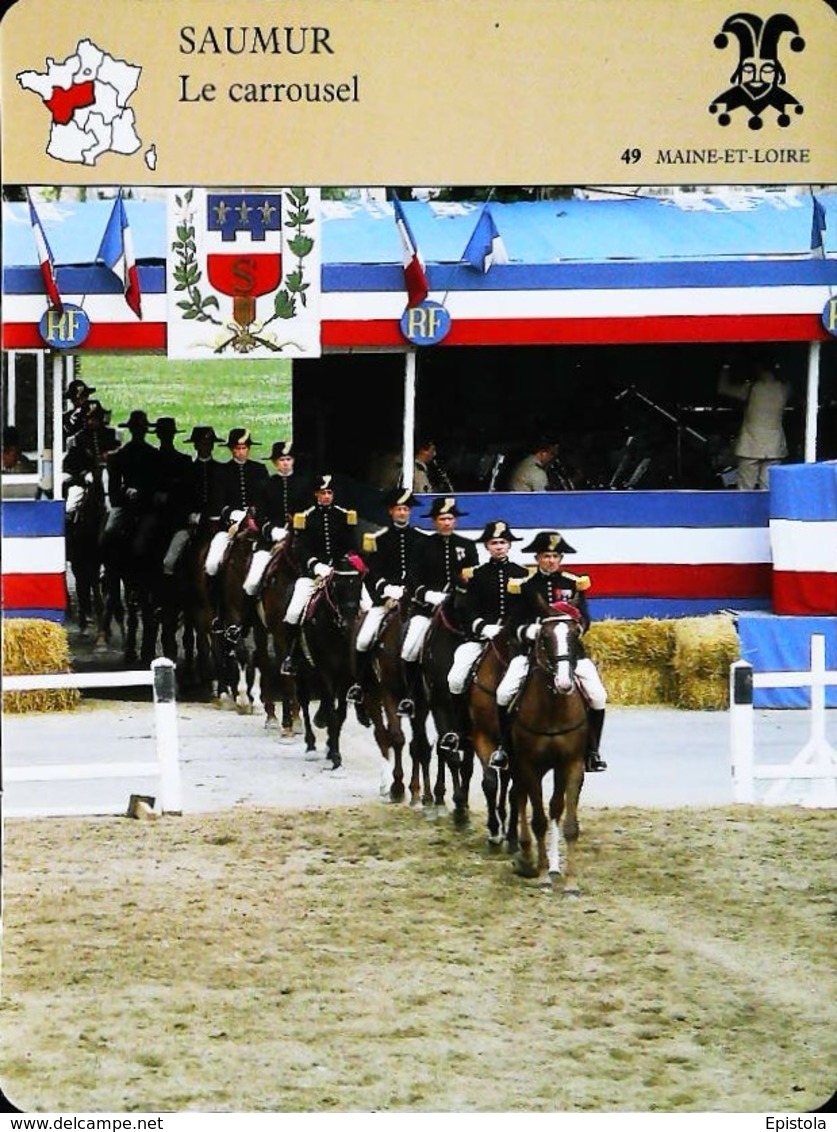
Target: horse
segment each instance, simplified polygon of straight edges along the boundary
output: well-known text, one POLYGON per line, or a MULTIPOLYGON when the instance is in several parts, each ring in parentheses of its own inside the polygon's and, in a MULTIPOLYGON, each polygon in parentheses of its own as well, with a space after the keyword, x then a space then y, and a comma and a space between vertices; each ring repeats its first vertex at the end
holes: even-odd
MULTIPOLYGON (((392 755, 391 777, 388 783, 382 778, 382 792, 386 791, 393 802, 401 801, 405 797, 403 755, 406 739, 397 707, 407 693, 401 651, 406 619, 403 600, 387 600, 382 621, 370 650, 371 667, 374 679, 365 693, 375 741, 385 762, 386 769, 390 770, 390 751, 392 755)), ((410 753, 412 766, 409 786, 411 806, 430 805, 433 801, 430 778, 431 749, 427 736, 426 725, 429 709, 421 688, 416 697, 411 723, 410 753)))
POLYGON ((123 636, 123 661, 128 667, 140 660, 143 665, 149 665, 156 655, 162 559, 159 528, 152 515, 141 519, 129 514, 123 526, 111 532, 104 532, 100 541, 104 586, 104 602, 99 632, 109 640, 112 622, 117 621, 123 636), (135 540, 138 524, 145 523, 142 546, 137 547, 135 540), (138 650, 140 628, 142 633, 138 650))
POLYGON ((420 669, 425 692, 436 731, 437 774, 434 789, 434 801, 439 806, 444 805, 446 788, 445 769, 451 770, 452 794, 454 820, 464 823, 468 818, 468 800, 474 755, 466 706, 462 696, 454 696, 448 685, 448 677, 456 650, 466 637, 457 624, 452 602, 448 599, 435 609, 423 641, 420 659, 420 669))
POLYGON ((100 482, 93 480, 82 484, 73 484, 69 487, 65 507, 65 538, 66 558, 74 577, 79 630, 84 635, 91 624, 97 627, 97 644, 105 643, 101 626, 104 604, 101 580, 102 558, 99 541, 106 514, 105 496, 100 482))
POLYGON ((291 641, 290 629, 284 618, 296 579, 301 575, 293 553, 293 534, 291 530, 278 548, 273 550, 261 584, 258 609, 273 646, 278 678, 278 698, 281 703, 283 738, 290 738, 294 735, 297 718, 301 715, 306 751, 313 751, 316 747, 316 738, 311 724, 309 708, 309 696, 303 673, 296 677, 282 674, 279 668, 282 659, 288 652, 291 641))
POLYGON ((212 625, 219 693, 227 692, 235 697, 236 706, 241 712, 252 711, 257 698, 261 698, 266 715, 265 727, 276 725, 275 700, 266 628, 257 613, 255 601, 244 592, 244 584, 260 539, 260 531, 250 508, 232 533, 229 547, 218 572, 216 593, 218 614, 212 625), (252 631, 254 649, 249 648, 247 641, 252 631))
POLYGON ((490 756, 501 744, 501 730, 496 699, 496 690, 508 666, 509 658, 508 632, 504 630, 485 645, 474 667, 470 683, 465 692, 470 722, 470 736, 474 751, 482 767, 482 787, 487 807, 488 842, 491 847, 502 845, 507 817, 507 807, 510 778, 507 770, 499 771, 489 765, 490 756))
POLYGON ((548 822, 543 802, 543 777, 552 770, 553 789, 548 808, 553 834, 562 826, 567 861, 564 870, 564 893, 577 894, 575 851, 579 832, 577 809, 584 778, 588 733, 587 707, 574 677, 581 629, 576 619, 567 615, 543 618, 533 647, 530 667, 512 710, 510 727, 515 825, 519 830, 519 850, 514 867, 521 876, 537 878, 542 884, 551 884, 550 873, 560 873, 557 835, 553 839, 552 860, 547 849, 548 822), (537 840, 537 860, 533 852, 532 835, 537 840), (526 815, 531 807, 531 822, 526 815))
POLYGON ((205 567, 212 531, 209 526, 201 525, 192 530, 172 575, 163 579, 161 607, 161 642, 164 655, 176 663, 178 656, 177 630, 182 626, 183 665, 180 675, 180 683, 184 690, 192 690, 199 699, 210 699, 217 681, 211 629, 214 612, 205 567))
POLYGON ((319 699, 319 709, 315 721, 322 720, 327 732, 326 757, 331 761, 333 770, 341 767, 340 736, 347 712, 347 692, 352 680, 351 634, 359 612, 363 574, 345 559, 330 575, 317 581, 314 591, 308 602, 301 625, 300 640, 304 674, 309 678, 312 697, 319 699))

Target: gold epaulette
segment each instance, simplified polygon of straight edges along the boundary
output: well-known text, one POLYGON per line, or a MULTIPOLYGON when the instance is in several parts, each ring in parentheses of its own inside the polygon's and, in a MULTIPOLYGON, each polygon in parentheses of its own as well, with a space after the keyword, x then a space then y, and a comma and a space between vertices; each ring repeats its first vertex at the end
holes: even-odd
POLYGON ((473 576, 475 567, 470 566, 462 569, 461 573, 461 577, 463 581, 469 581, 473 576))
POLYGON ((294 514, 293 519, 293 526, 295 530, 303 530, 306 528, 307 520, 307 512, 299 512, 294 514))
POLYGON ((574 582, 577 590, 582 592, 588 590, 592 585, 590 577, 586 575, 577 575, 567 572, 563 572, 565 576, 574 582))
POLYGON ((357 525, 357 512, 354 510, 347 510, 346 514, 347 518, 347 525, 357 525))
POLYGON ((377 549, 377 533, 368 532, 363 534, 362 544, 362 548, 365 553, 374 553, 377 549))
POLYGON ((507 587, 507 592, 514 595, 521 593, 521 585, 522 583, 520 578, 512 578, 508 580, 507 587))

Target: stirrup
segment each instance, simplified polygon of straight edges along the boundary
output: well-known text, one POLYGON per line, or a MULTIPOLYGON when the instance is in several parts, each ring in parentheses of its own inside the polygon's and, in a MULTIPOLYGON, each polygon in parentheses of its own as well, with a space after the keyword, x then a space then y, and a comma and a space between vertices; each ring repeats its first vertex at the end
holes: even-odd
POLYGON ((353 683, 348 689, 346 695, 347 702, 355 704, 362 704, 363 700, 363 691, 362 686, 358 683, 353 683))
POLYGON ((607 762, 600 758, 597 752, 591 752, 587 754, 585 762, 585 769, 589 772, 600 772, 606 770, 608 765, 607 762))
POLYGON ((399 717, 413 718, 415 710, 415 705, 413 700, 409 698, 403 698, 397 706, 396 713, 399 717))
POLYGON ((291 655, 285 657, 280 666, 280 674, 286 676, 292 676, 296 674, 297 670, 295 659, 291 655))
POLYGON ((488 766, 494 769, 503 770, 508 769, 509 765, 509 760, 507 752, 501 747, 492 752, 488 762, 488 766))

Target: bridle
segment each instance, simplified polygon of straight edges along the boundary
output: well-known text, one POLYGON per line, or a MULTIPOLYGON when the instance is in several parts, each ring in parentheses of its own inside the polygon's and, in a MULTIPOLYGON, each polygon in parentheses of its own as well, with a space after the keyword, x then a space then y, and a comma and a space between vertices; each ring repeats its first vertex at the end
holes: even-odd
POLYGON ((536 639, 534 653, 534 664, 549 677, 549 689, 556 694, 568 694, 574 686, 575 667, 577 658, 573 643, 572 628, 578 629, 578 622, 570 616, 554 616, 545 618, 541 622, 541 628, 536 639), (567 626, 567 651, 553 654, 549 650, 547 642, 549 638, 544 632, 545 627, 561 623, 567 626), (572 686, 563 692, 556 688, 555 683, 559 667, 565 661, 569 666, 572 686))

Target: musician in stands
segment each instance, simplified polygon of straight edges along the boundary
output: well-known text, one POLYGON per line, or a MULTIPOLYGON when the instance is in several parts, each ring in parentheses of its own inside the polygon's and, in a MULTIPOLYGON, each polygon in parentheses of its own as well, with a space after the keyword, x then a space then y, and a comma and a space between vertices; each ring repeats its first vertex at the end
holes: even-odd
POLYGON ((415 454, 412 491, 421 494, 450 494, 454 490, 449 476, 438 460, 437 447, 435 441, 425 436, 418 441, 415 454))

